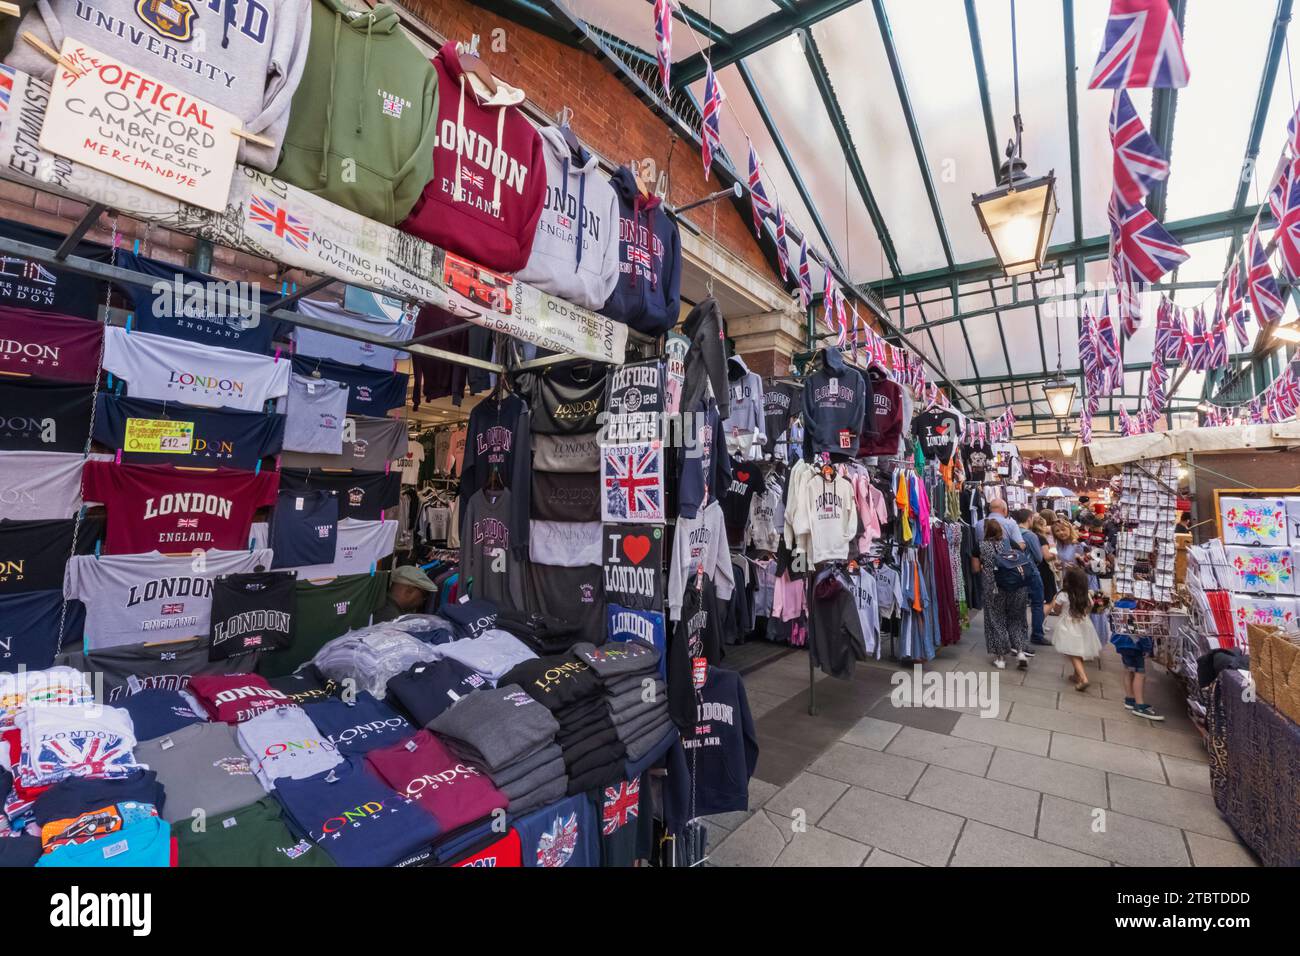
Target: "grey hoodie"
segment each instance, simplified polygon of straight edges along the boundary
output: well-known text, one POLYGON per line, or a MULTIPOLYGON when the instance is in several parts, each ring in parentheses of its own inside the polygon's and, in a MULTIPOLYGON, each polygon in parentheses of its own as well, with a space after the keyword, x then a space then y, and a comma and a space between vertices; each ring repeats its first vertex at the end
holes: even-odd
POLYGON ((20 37, 27 30, 57 50, 68 36, 240 117, 247 130, 275 141, 272 149, 240 139, 239 161, 269 172, 276 167, 294 93, 299 85, 307 58, 311 0, 88 0, 39 0, 20 25, 19 38, 3 62, 48 82, 53 82, 54 64, 20 37))
POLYGON ((595 156, 582 149, 575 158, 560 128, 547 127, 540 130, 545 159, 547 183, 546 198, 527 265, 516 274, 516 278, 589 309, 601 309, 618 280, 619 212, 617 196, 604 175, 599 170, 595 156), (579 223, 582 241, 578 241, 579 223))
POLYGON ((729 452, 735 456, 747 459, 760 458, 766 441, 764 402, 764 389, 762 378, 748 368, 742 357, 734 354, 728 361, 728 378, 730 385, 730 415, 723 423, 729 452))

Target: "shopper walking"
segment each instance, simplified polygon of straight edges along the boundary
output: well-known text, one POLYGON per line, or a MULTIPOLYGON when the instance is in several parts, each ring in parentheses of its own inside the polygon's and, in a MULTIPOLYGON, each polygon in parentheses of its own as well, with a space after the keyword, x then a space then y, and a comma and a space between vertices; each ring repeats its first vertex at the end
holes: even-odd
POLYGON ((1074 670, 1070 677, 1077 691, 1084 692, 1090 685, 1083 662, 1098 659, 1100 644, 1089 618, 1092 608, 1092 600, 1086 572, 1081 566, 1071 565, 1064 570, 1060 590, 1051 609, 1051 614, 1061 616, 1053 631, 1053 643, 1058 651, 1067 657, 1074 670))
MULTIPOLYGON (((1020 528, 1025 545, 1025 552, 1030 559, 1025 568, 1025 578, 1027 582, 1027 599, 1030 615, 1030 644, 1044 646, 1048 644, 1044 636, 1044 607, 1045 599, 1043 582, 1039 570, 1043 555, 1041 541, 1030 525, 1034 513, 1028 509, 1018 509, 1012 516, 1020 528)), ((1024 650, 1027 655, 1033 658, 1034 652, 1031 647, 1024 650)))
POLYGON ((1039 572, 1043 582, 1044 600, 1046 604, 1050 604, 1055 598, 1058 590, 1056 576, 1053 570, 1053 564, 1056 554, 1053 537, 1049 525, 1040 513, 1034 515, 1031 520, 1031 525, 1040 542, 1042 553, 1042 557, 1039 563, 1039 572))
POLYGON ((993 657, 993 666, 1000 670, 1005 669, 1007 655, 1014 653, 1019 667, 1026 668, 1029 658, 1023 651, 1027 641, 1026 615, 1027 605, 1027 587, 1005 588, 998 583, 999 558, 1004 562, 1012 559, 1013 550, 1005 539, 1001 524, 996 521, 987 521, 984 526, 978 561, 984 597, 984 632, 987 652, 993 657))

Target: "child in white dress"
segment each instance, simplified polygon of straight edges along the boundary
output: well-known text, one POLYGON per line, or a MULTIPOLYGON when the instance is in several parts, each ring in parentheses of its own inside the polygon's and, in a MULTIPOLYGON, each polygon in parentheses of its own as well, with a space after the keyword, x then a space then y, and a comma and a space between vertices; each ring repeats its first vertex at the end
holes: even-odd
POLYGON ((1083 692, 1090 686, 1083 661, 1098 659, 1100 648, 1096 632, 1090 620, 1092 605, 1087 573, 1080 565, 1072 564, 1064 570, 1060 590, 1049 613, 1061 616, 1052 633, 1052 643, 1059 652, 1067 656, 1075 670, 1072 676, 1077 691, 1083 692))

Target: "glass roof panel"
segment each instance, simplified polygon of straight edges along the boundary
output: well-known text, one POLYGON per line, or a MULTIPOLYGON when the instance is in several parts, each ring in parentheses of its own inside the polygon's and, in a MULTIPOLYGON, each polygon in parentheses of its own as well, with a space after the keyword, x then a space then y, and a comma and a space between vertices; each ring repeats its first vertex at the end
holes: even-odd
MULTIPOLYGON (((1017 5, 1021 110, 1024 124, 1023 153, 1030 176, 1041 176, 1054 169, 1058 179, 1057 197, 1060 210, 1053 229, 1052 243, 1066 242, 1073 237, 1073 206, 1070 187, 1069 143, 1063 50, 1063 19, 1059 3, 1022 3, 1017 5)), ((1012 120, 1015 112, 1012 78, 1010 5, 1003 0, 976 0, 976 5, 996 133, 1000 150, 1013 135, 1012 120)), ((979 111, 978 92, 973 89, 966 95, 972 111, 979 111)))
MULTIPOLYGON (((832 240, 854 282, 870 281, 887 273, 887 264, 882 272, 883 253, 866 209, 848 179, 846 166, 830 119, 822 105, 807 62, 795 39, 775 43, 745 61, 800 173, 813 196, 832 240)), ((773 155, 762 154, 763 163, 770 169, 780 160, 773 155)), ((817 247, 825 245, 818 236, 817 247)))
MULTIPOLYGON (((900 267, 906 274, 947 265, 892 75, 872 4, 860 3, 816 24, 812 30, 869 183, 897 251, 900 267)), ((910 71, 902 53, 904 41, 915 54, 913 15, 904 15, 902 23, 893 23, 891 18, 911 98, 941 109, 940 103, 955 108, 960 101, 950 95, 952 89, 961 87, 961 76, 940 75, 918 62, 910 71), (907 42, 898 35, 899 28, 907 30, 907 42), (936 95, 935 86, 950 93, 936 95)), ((944 50, 951 48, 952 31, 933 29, 944 20, 931 9, 927 27, 944 50)), ((923 138, 934 179, 940 178, 934 167, 940 155, 923 138)), ((933 47, 928 51, 931 58, 944 54, 933 47)), ((925 53, 924 35, 919 41, 925 53)), ((967 78, 973 82, 973 68, 967 78)))
POLYGON ((1166 222, 1227 208, 1231 204, 1218 197, 1231 194, 1231 187, 1239 174, 1277 5, 1275 0, 1235 0, 1230 4, 1187 4, 1183 46, 1191 71, 1189 85, 1178 93, 1171 151, 1171 172, 1168 185, 1166 222), (1207 209, 1207 202, 1218 205, 1207 209))
MULTIPOLYGON (((693 12, 709 20, 723 30, 733 33, 746 27, 778 11, 777 6, 768 0, 692 0, 685 6, 693 12)), ((620 5, 633 6, 632 0, 620 0, 620 5)), ((648 22, 653 23, 652 15, 648 10, 645 15, 648 22)), ((649 1, 644 5, 653 9, 649 1)))

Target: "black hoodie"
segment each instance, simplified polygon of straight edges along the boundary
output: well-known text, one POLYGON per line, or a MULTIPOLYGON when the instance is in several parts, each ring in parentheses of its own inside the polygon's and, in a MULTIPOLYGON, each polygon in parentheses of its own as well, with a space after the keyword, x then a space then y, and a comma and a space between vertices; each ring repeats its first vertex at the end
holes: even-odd
POLYGON ((658 196, 642 196, 632 172, 626 167, 620 167, 610 179, 619 200, 619 272, 617 284, 600 312, 644 334, 658 336, 672 329, 677 323, 680 309, 681 250, 677 225, 663 212, 658 196))
POLYGON ((725 328, 720 309, 715 299, 707 298, 694 307, 682 325, 682 333, 690 342, 686 356, 683 387, 679 408, 683 410, 694 409, 704 394, 706 380, 711 384, 720 417, 724 420, 730 417, 730 385, 726 368, 725 328))

